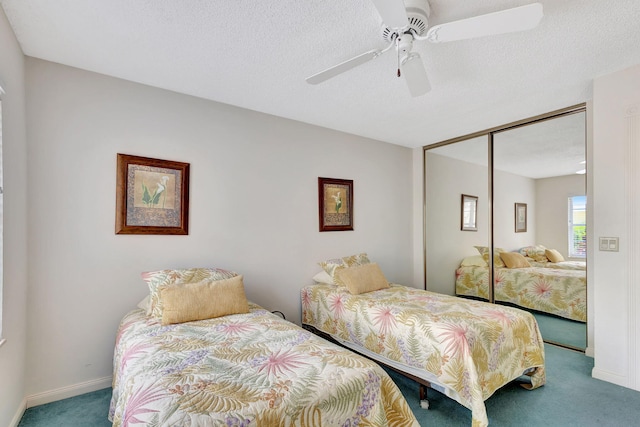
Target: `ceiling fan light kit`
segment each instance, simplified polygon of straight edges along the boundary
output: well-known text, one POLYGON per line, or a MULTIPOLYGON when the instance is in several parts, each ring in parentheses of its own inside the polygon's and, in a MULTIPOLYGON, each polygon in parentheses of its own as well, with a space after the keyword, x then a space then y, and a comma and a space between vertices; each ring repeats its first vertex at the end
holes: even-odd
POLYGON ((306 81, 311 84, 318 84, 378 57, 392 48, 396 48, 399 65, 398 76, 403 75, 413 98, 426 94, 431 88, 424 65, 418 53, 412 51, 414 40, 421 41, 426 40, 432 43, 448 42, 534 29, 543 17, 542 3, 535 3, 429 27, 430 7, 426 0, 372 0, 383 21, 382 37, 388 44, 386 48, 366 52, 308 77, 306 81))

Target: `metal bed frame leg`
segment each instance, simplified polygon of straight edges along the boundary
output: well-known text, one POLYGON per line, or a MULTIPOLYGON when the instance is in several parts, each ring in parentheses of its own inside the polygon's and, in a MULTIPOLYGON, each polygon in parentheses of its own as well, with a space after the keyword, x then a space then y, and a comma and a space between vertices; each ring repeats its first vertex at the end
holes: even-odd
POLYGON ((429 407, 429 402, 427 398, 427 386, 421 384, 419 385, 420 389, 420 404, 421 408, 426 409, 430 408, 429 407))

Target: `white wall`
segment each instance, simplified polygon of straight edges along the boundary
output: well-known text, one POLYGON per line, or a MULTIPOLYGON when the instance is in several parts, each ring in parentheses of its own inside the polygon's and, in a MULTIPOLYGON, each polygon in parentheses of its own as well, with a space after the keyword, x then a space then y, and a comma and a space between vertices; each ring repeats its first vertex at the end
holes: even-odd
MULTIPOLYGON (((586 182, 585 175, 573 175, 540 179, 536 180, 536 211, 537 225, 535 238, 536 244, 541 244, 548 248, 556 249, 562 254, 564 258, 568 260, 568 197, 586 195, 586 182)), ((587 249, 594 249, 592 245, 587 249)))
POLYGON ((4 13, 0 7, 0 84, 6 93, 2 97, 2 139, 4 183, 3 250, 2 283, 2 299, 2 338, 7 340, 0 348, 0 425, 5 426, 16 424, 24 409, 25 383, 24 375, 25 368, 27 320, 26 312, 27 280, 27 161, 24 80, 24 58, 4 13))
POLYGON ((590 281, 594 290, 594 377, 640 391, 640 282, 640 175, 637 170, 640 163, 640 64, 633 67, 595 79, 594 83, 593 144, 593 153, 590 173, 593 179, 593 198, 594 237, 619 237, 619 252, 593 251, 593 261, 589 264, 595 280, 590 281))
POLYGON ((412 249, 412 150, 405 148, 132 83, 30 58, 26 59, 29 142, 29 266, 30 272, 27 393, 38 403, 60 397, 63 387, 89 385, 110 375, 114 337, 120 318, 148 293, 139 273, 168 267, 217 266, 243 273, 248 297, 268 309, 283 311, 289 320, 300 323, 299 291, 319 269, 317 261, 364 251, 380 264, 388 280, 422 287, 413 283, 412 249), (188 236, 132 236, 114 234, 116 152, 191 163, 190 226, 188 236), (354 232, 318 232, 317 177, 354 179, 354 232))

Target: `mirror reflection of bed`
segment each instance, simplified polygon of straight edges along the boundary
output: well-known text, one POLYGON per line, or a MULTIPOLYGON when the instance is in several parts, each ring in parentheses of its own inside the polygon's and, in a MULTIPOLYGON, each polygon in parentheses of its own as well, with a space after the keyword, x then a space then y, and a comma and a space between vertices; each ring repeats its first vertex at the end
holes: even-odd
POLYGON ((514 306, 530 311, 535 315, 545 341, 584 351, 587 346, 586 315, 586 188, 585 117, 584 106, 577 106, 562 111, 552 117, 539 117, 535 122, 456 139, 425 149, 425 277, 427 290, 514 306), (477 231, 462 230, 461 223, 461 194, 477 196, 477 231))

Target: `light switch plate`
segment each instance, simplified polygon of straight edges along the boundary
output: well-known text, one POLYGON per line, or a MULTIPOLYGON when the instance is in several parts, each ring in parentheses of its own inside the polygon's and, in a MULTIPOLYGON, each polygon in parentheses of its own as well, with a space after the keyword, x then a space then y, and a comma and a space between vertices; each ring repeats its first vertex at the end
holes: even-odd
POLYGON ((619 250, 619 238, 617 237, 599 237, 599 250, 602 251, 613 251, 618 252, 619 250))

